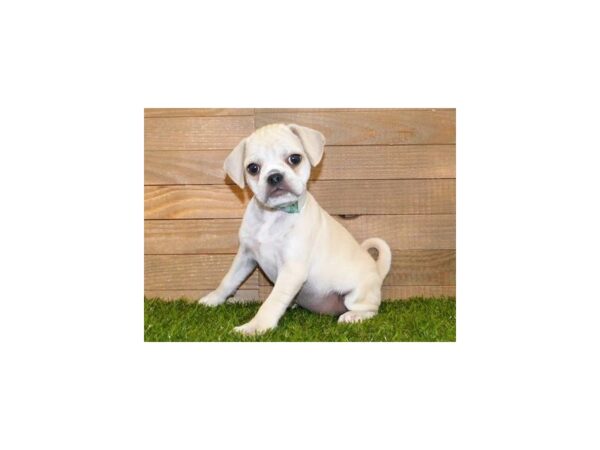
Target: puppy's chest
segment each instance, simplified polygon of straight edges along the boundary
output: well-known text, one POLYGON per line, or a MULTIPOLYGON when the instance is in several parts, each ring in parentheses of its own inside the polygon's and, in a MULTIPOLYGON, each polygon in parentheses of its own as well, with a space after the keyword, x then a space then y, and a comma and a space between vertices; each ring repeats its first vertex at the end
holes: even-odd
POLYGON ((241 236, 246 246, 250 249, 258 263, 270 278, 277 276, 277 268, 281 265, 283 258, 283 252, 293 230, 295 220, 287 214, 278 214, 273 217, 269 217, 261 223, 257 223, 252 227, 248 227, 243 231, 241 236))

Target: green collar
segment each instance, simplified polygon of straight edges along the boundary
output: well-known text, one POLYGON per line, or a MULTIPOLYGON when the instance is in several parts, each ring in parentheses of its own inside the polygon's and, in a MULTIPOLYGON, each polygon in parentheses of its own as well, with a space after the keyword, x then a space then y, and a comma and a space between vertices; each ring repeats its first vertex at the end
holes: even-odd
POLYGON ((277 208, 278 209, 287 213, 299 213, 299 211, 298 202, 295 202, 291 204, 283 207, 277 208))

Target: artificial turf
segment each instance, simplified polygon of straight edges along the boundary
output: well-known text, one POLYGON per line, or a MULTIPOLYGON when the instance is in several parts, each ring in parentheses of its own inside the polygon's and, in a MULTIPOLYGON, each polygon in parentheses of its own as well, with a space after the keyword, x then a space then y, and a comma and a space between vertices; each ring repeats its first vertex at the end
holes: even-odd
POLYGON ((233 331, 234 326, 244 324, 252 318, 261 304, 256 303, 242 303, 226 304, 212 308, 180 300, 172 302, 166 302, 159 299, 144 299, 144 341, 195 342, 233 341, 254 342, 305 341, 334 341, 338 342, 367 341, 373 342, 402 341, 453 342, 456 338, 456 303, 454 298, 437 298, 433 299, 415 298, 408 300, 382 302, 378 316, 358 324, 338 324, 335 317, 315 314, 300 308, 289 309, 282 318, 277 328, 261 335, 249 337, 243 336, 233 331))

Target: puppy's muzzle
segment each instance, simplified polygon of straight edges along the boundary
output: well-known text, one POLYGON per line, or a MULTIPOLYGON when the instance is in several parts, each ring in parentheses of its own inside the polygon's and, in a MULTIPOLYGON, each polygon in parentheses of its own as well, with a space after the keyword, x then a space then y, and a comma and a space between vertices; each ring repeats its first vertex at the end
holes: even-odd
POLYGON ((291 192, 289 185, 285 182, 284 174, 279 172, 274 172, 269 174, 267 178, 267 182, 269 186, 268 193, 268 197, 278 197, 291 192))
POLYGON ((267 181, 269 185, 274 186, 274 187, 278 185, 283 181, 284 177, 284 175, 278 172, 276 172, 268 176, 267 181))

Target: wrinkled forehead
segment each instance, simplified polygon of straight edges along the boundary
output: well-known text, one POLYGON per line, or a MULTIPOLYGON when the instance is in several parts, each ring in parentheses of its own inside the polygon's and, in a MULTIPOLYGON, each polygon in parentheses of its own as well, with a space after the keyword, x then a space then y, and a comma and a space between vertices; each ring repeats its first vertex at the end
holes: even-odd
POLYGON ((260 128, 247 138, 246 145, 246 159, 250 159, 260 157, 262 159, 273 157, 278 158, 293 153, 300 153, 304 150, 298 137, 285 125, 278 124, 276 125, 270 125, 260 128))

